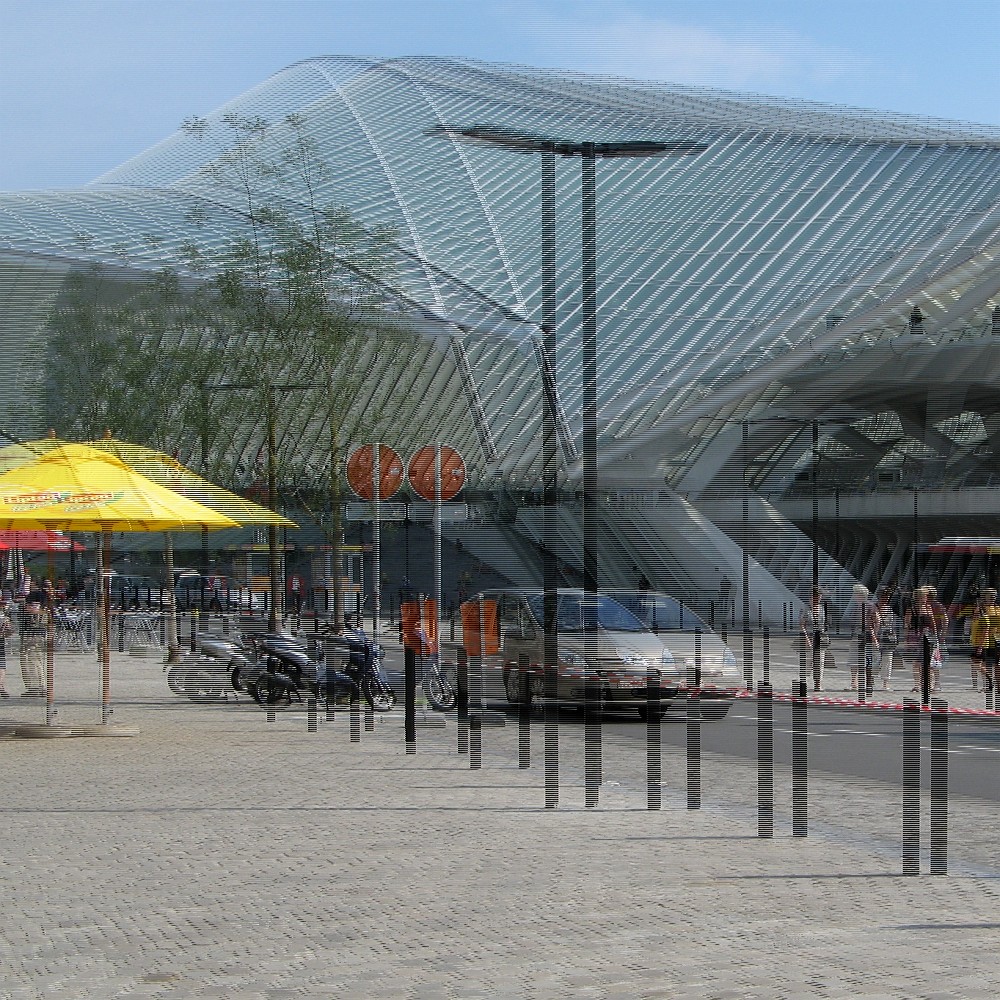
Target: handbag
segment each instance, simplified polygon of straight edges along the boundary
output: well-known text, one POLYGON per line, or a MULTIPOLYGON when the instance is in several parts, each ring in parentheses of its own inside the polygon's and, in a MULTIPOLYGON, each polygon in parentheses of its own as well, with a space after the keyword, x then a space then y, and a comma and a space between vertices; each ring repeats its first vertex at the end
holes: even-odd
POLYGON ((895 627, 890 625, 883 628, 880 633, 879 639, 880 645, 887 648, 891 648, 898 645, 898 636, 895 627))

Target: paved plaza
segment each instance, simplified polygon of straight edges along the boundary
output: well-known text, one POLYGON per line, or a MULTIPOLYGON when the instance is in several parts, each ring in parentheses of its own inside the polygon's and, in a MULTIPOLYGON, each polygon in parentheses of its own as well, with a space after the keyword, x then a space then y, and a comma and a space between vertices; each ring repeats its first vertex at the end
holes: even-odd
MULTIPOLYGON (((197 704, 169 693, 159 656, 113 654, 114 723, 140 728, 137 738, 5 739, 0 746, 3 918, 1 1000, 136 997, 249 998, 750 997, 993 998, 999 989, 996 968, 1000 866, 994 802, 952 800, 950 875, 901 876, 900 788, 824 774, 810 775, 808 838, 791 837, 790 775, 776 772, 774 840, 757 839, 756 765, 705 751, 701 810, 687 809, 684 753, 664 746, 661 810, 647 810, 645 741, 606 738, 600 804, 584 809, 583 725, 561 725, 559 806, 546 811, 542 716, 532 724, 531 767, 518 769, 518 721, 484 727, 481 769, 459 752, 456 718, 417 728, 417 753, 406 753, 401 711, 381 716, 352 743, 349 717, 319 715, 313 732, 301 706, 274 713, 274 722, 247 698, 197 704)), ((56 658, 58 723, 76 725, 99 721, 99 673, 94 654, 62 653, 56 658)), ((45 721, 44 704, 14 698, 0 705, 0 733, 26 720, 45 721)), ((951 700, 975 707, 965 675, 955 678, 951 700)), ((7 685, 17 691, 16 665, 7 685)))

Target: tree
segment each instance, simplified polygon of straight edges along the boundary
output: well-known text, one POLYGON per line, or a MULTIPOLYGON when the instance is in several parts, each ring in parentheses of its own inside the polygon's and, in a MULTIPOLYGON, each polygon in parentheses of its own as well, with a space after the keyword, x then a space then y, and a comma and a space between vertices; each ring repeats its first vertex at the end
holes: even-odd
MULTIPOLYGON (((383 310, 395 234, 387 228, 364 229, 344 208, 331 207, 332 175, 304 119, 293 115, 276 124, 230 115, 213 125, 195 118, 183 128, 200 140, 222 134, 222 150, 192 181, 193 187, 211 189, 214 215, 197 202, 187 218, 192 234, 171 267, 140 286, 92 273, 80 277, 67 305, 53 317, 54 346, 60 359, 53 372, 66 417, 59 426, 90 437, 112 426, 117 434, 166 450, 180 449, 182 458, 204 474, 231 484, 252 477, 263 461, 268 475, 267 502, 275 507, 279 480, 296 481, 298 498, 322 526, 333 552, 335 621, 342 621, 340 492, 342 441, 376 431, 385 415, 386 396, 369 390, 373 376, 394 383, 406 356, 399 348, 405 336, 387 322, 383 310), (325 499, 315 489, 322 470, 328 483, 325 499), (316 454, 325 455, 324 469, 317 468, 316 454)), ((272 617, 280 595, 276 528, 269 531, 272 617)), ((397 399, 392 410, 397 420, 406 411, 397 399)))

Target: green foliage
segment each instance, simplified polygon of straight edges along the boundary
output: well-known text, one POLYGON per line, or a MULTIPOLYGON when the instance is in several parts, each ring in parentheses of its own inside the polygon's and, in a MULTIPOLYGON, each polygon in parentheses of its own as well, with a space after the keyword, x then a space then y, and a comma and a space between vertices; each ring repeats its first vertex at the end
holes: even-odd
MULTIPOLYGON (((217 143, 221 151, 203 171, 203 179, 233 219, 228 235, 220 236, 217 217, 198 207, 188 212, 189 235, 165 270, 141 282, 96 269, 75 275, 51 320, 50 423, 65 437, 97 437, 109 427, 115 435, 170 452, 212 479, 239 488, 259 480, 266 451, 266 414, 273 403, 277 442, 275 460, 280 481, 316 502, 318 485, 325 480, 336 494, 340 481, 340 441, 360 438, 384 421, 386 401, 374 402, 370 389, 372 378, 389 379, 405 353, 398 349, 403 338, 380 313, 396 235, 388 228, 364 229, 346 208, 336 205, 332 176, 303 118, 293 115, 277 123, 231 115, 217 125, 191 118, 181 128, 196 140, 217 143)), ((392 412, 405 423, 405 408, 396 402, 392 412)))

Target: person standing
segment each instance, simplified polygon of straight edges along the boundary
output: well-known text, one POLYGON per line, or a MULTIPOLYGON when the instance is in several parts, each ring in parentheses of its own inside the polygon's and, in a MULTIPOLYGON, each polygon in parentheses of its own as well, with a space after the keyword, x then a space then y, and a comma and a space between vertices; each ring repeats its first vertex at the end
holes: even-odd
POLYGON ((899 641, 899 621, 891 605, 893 594, 892 588, 884 587, 879 590, 876 607, 879 617, 879 646, 881 653, 880 671, 881 685, 883 691, 892 691, 890 686, 895 655, 895 651, 899 641))
POLYGON ((939 674, 939 670, 935 666, 935 657, 939 668, 940 661, 939 657, 937 623, 933 607, 930 600, 929 587, 923 586, 914 590, 913 605, 907 613, 905 621, 906 639, 906 653, 911 660, 913 675, 913 686, 910 693, 919 693, 922 687, 923 664, 925 640, 929 646, 931 659, 930 669, 932 690, 938 686, 935 682, 935 674, 939 674))
POLYGON ((20 697, 44 697, 46 693, 46 664, 47 630, 49 612, 45 605, 46 597, 44 591, 34 590, 27 595, 23 611, 19 619, 20 643, 20 662, 23 681, 25 688, 20 697))
POLYGON ((853 586, 853 598, 844 617, 857 651, 851 662, 851 684, 845 691, 854 691, 859 689, 861 671, 864 670, 865 689, 868 696, 873 693, 874 680, 873 675, 874 658, 879 647, 879 636, 880 625, 877 607, 870 599, 868 588, 860 583, 853 586))
POLYGON ((828 611, 820 588, 812 588, 810 603, 804 607, 800 617, 799 649, 800 653, 800 677, 806 674, 808 662, 812 661, 813 688, 814 692, 823 691, 823 675, 825 669, 832 669, 835 665, 830 647, 828 611))
POLYGON ((996 604, 997 590, 987 587, 981 593, 975 609, 971 617, 970 641, 971 645, 970 661, 974 672, 983 677, 984 690, 993 690, 997 680, 997 667, 1000 656, 1000 608, 996 604))
MULTIPOLYGON (((13 633, 13 625, 4 607, 0 607, 0 698, 6 699, 10 697, 9 693, 6 688, 6 641, 13 633)), ((6 604, 6 597, 3 602, 6 604)))
POLYGON ((932 686, 937 692, 941 692, 941 677, 948 660, 948 651, 947 642, 950 624, 947 608, 938 598, 937 588, 931 585, 926 586, 928 598, 935 620, 936 633, 938 642, 937 649, 937 657, 932 657, 932 686))
POLYGON ((289 608, 290 612, 296 615, 301 615, 302 606, 303 600, 302 596, 303 584, 301 577, 297 574, 292 574, 288 579, 289 608))

